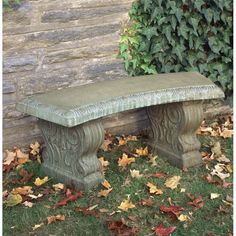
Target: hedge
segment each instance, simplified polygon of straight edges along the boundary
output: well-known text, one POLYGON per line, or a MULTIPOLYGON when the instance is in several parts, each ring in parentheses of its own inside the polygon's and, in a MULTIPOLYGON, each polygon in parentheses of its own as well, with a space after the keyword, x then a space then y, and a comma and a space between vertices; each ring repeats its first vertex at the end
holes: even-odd
POLYGON ((131 76, 148 74, 187 71, 198 71, 222 87, 227 95, 231 95, 233 88, 232 84, 233 74, 232 64, 233 56, 233 51, 232 47, 233 41, 233 15, 233 4, 232 0, 213 0, 209 1, 197 0, 177 0, 173 1, 169 0, 135 0, 129 13, 130 19, 124 28, 120 38, 119 51, 120 57, 124 59, 125 68, 131 76))

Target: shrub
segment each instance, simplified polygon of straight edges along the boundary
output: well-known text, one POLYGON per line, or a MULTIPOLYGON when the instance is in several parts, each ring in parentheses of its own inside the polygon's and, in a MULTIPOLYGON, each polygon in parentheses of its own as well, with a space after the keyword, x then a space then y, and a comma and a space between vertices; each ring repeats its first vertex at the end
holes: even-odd
POLYGON ((221 86, 227 95, 232 94, 232 80, 233 76, 232 63, 233 54, 232 45, 233 41, 232 22, 232 17, 233 5, 232 0, 214 0, 210 1, 196 0, 177 0, 173 1, 169 0, 135 0, 129 13, 130 19, 123 31, 121 35, 119 47, 120 55, 124 60, 125 67, 130 76, 137 75, 186 71, 198 71, 202 74, 208 77, 214 82, 221 86))
POLYGON ((15 9, 19 7, 22 0, 3 0, 3 10, 6 10, 4 11, 8 10, 15 9))

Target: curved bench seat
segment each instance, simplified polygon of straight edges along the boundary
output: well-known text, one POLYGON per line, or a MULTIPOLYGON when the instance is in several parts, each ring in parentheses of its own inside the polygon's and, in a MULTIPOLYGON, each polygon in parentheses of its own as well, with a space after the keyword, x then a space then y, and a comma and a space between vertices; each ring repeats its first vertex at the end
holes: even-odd
POLYGON ((208 79, 196 72, 187 72, 183 73, 175 73, 134 77, 128 77, 124 79, 99 82, 85 85, 77 87, 73 87, 33 96, 25 99, 17 104, 17 109, 25 113, 35 116, 39 118, 39 126, 42 132, 46 148, 43 151, 43 162, 42 167, 48 174, 57 178, 66 183, 72 184, 82 189, 88 189, 100 182, 103 179, 101 165, 97 157, 97 151, 104 139, 104 130, 100 118, 115 113, 137 108, 146 107, 147 112, 150 122, 152 133, 150 136, 150 140, 153 150, 168 160, 172 164, 181 168, 185 168, 201 164, 201 156, 199 152, 200 144, 196 136, 195 132, 201 123, 203 118, 202 102, 206 99, 214 99, 224 97, 224 93, 213 83, 208 79))
POLYGON ((201 75, 195 72, 186 72, 184 73, 175 73, 133 77, 128 77, 124 79, 100 82, 53 91, 46 94, 42 94, 27 98, 17 104, 17 109, 28 114, 68 127, 72 127, 89 121, 115 113, 137 108, 169 103, 185 101, 192 101, 219 98, 224 97, 224 93, 208 79, 201 75))

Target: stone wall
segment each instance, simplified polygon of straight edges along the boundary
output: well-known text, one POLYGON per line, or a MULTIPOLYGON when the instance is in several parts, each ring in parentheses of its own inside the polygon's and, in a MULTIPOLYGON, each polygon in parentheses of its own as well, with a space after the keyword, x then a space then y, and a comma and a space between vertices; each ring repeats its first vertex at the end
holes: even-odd
MULTIPOLYGON (((40 137, 35 118, 23 114, 15 110, 15 103, 27 96, 38 93, 42 93, 49 90, 71 86, 75 86, 102 80, 116 79, 126 75, 121 60, 117 59, 118 49, 119 34, 122 24, 125 20, 132 1, 127 0, 25 0, 19 9, 3 14, 3 144, 4 148, 9 148, 15 146, 26 145, 40 137)), ((137 115, 133 111, 109 117, 104 120, 105 127, 110 129, 123 125, 122 119, 126 119, 129 124, 132 124, 130 129, 137 129, 136 123, 137 115)), ((141 110, 140 112, 141 116, 145 115, 141 110)), ((144 117, 141 122, 146 122, 144 117)))

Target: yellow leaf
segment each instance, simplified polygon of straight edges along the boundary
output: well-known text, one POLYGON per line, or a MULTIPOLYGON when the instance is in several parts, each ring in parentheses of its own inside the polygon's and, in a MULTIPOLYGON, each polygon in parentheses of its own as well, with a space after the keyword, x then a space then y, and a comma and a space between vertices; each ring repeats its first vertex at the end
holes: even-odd
POLYGON ((45 224, 43 223, 39 224, 37 224, 31 228, 33 229, 31 230, 35 230, 39 228, 45 224))
POLYGON ((49 224, 50 224, 56 221, 57 220, 64 221, 65 220, 65 216, 63 215, 58 215, 54 216, 51 216, 47 217, 48 223, 49 224))
POLYGON ((178 220, 182 222, 189 221, 190 219, 191 218, 187 215, 181 214, 178 218, 178 220))
POLYGON ((64 189, 64 185, 65 184, 60 183, 52 185, 55 191, 60 191, 64 189))
POLYGON ((140 156, 147 156, 148 154, 148 147, 146 147, 143 149, 144 148, 136 149, 136 154, 138 154, 140 156))
POLYGON ((11 152, 7 150, 6 150, 4 154, 4 159, 3 164, 6 165, 10 165, 11 162, 15 160, 16 154, 15 152, 11 152))
POLYGON ((135 208, 135 205, 129 200, 131 199, 127 199, 121 202, 120 206, 118 206, 118 208, 124 211, 128 211, 128 209, 135 208))
POLYGON ((124 152, 121 158, 119 158, 118 162, 118 166, 126 167, 128 165, 134 162, 135 162, 135 158, 129 158, 128 155, 127 156, 124 152))
POLYGON ((98 193, 98 197, 107 197, 107 196, 112 190, 112 188, 108 188, 110 189, 102 190, 98 193))
POLYGON ((158 195, 164 194, 163 193, 163 191, 162 190, 157 188, 157 186, 149 182, 145 185, 147 185, 148 188, 149 186, 149 191, 150 193, 154 193, 158 195))
POLYGON ((30 144, 30 148, 32 149, 30 152, 31 154, 35 156, 39 154, 40 150, 40 144, 37 142, 33 143, 35 144, 30 144))
POLYGON ((233 168, 232 164, 227 164, 225 167, 228 173, 232 173, 233 172, 233 168))
POLYGON ((21 203, 23 199, 22 198, 20 194, 14 194, 10 193, 7 198, 7 199, 3 202, 7 205, 5 206, 12 207, 21 203))
POLYGON ((19 159, 29 159, 29 154, 26 154, 22 152, 18 147, 16 150, 16 157, 19 159))
POLYGON ((217 193, 211 193, 210 198, 211 199, 215 199, 219 197, 221 195, 217 193))
POLYGON ((48 180, 48 176, 47 176, 42 179, 38 178, 40 177, 36 178, 36 179, 34 183, 36 186, 40 186, 47 182, 48 180))
POLYGON ((111 187, 110 183, 106 180, 105 181, 101 183, 105 188, 110 189, 111 187))
POLYGON ((128 141, 137 141, 137 136, 127 135, 129 136, 125 139, 128 141))
POLYGON ((13 189, 11 192, 13 194, 28 195, 33 193, 32 188, 31 186, 24 186, 22 187, 18 187, 13 189))
POLYGON ((108 151, 109 149, 109 145, 113 142, 111 140, 108 139, 104 140, 104 141, 100 148, 101 149, 104 151, 108 151))
POLYGON ((130 173, 132 178, 139 178, 143 177, 143 174, 141 174, 140 175, 139 170, 132 169, 134 170, 130 170, 130 173))
POLYGON ((179 185, 179 182, 181 178, 180 176, 175 176, 168 178, 165 183, 165 186, 169 188, 174 189, 179 185))

